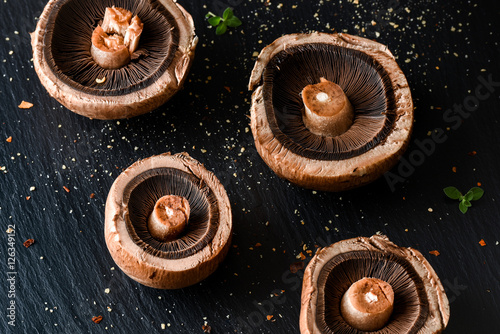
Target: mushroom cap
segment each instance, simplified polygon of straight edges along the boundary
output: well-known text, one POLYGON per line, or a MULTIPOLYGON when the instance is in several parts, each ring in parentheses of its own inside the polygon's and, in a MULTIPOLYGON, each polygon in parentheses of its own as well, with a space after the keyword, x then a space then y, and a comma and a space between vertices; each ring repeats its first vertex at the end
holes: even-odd
MULTIPOLYGON (((379 43, 363 38, 346 34, 311 33, 285 35, 263 49, 256 62, 249 83, 249 90, 253 90, 251 112, 251 126, 257 150, 268 166, 279 176, 305 188, 327 191, 342 191, 358 187, 374 181, 395 165, 399 158, 407 148, 413 125, 413 103, 407 80, 387 47, 379 43), (368 59, 364 64, 378 72, 383 72, 382 84, 386 94, 391 96, 392 105, 390 112, 383 112, 379 115, 387 118, 385 125, 389 125, 386 132, 376 136, 373 141, 351 156, 339 154, 326 154, 323 147, 306 147, 290 134, 283 131, 283 124, 287 119, 287 110, 281 111, 274 105, 273 92, 268 90, 275 90, 275 86, 267 87, 275 74, 282 71, 280 59, 287 57, 291 59, 309 46, 317 45, 344 50, 355 56, 360 55, 368 59), (282 115, 277 115, 279 111, 282 115)), ((318 71, 323 71, 323 63, 318 71)), ((294 89, 303 89, 294 85, 294 89)), ((288 66, 292 72, 293 66, 288 66)))
POLYGON ((185 153, 175 154, 166 153, 138 161, 125 170, 114 182, 108 194, 105 212, 105 238, 107 246, 116 264, 130 277, 140 283, 151 287, 165 289, 176 289, 192 285, 201 281, 215 271, 228 252, 232 235, 232 217, 230 203, 224 188, 213 173, 205 169, 203 165, 185 153), (169 244, 155 242, 146 228, 149 212, 145 212, 142 218, 137 206, 146 207, 150 204, 152 210, 157 200, 170 191, 181 196, 191 197, 196 203, 190 203, 191 209, 189 228, 195 229, 198 224, 202 230, 187 231, 178 244, 171 246, 176 251, 170 251, 166 248, 169 244), (166 183, 157 182, 155 178, 163 175, 170 175, 166 183), (197 239, 195 243, 178 251, 179 247, 193 239, 197 239), (144 189, 150 189, 155 193, 153 197, 144 196, 144 189), (183 185, 179 182, 184 180, 190 186, 182 191, 183 185), (191 221, 201 215, 204 223, 191 221))
POLYGON ((446 328, 450 314, 449 303, 444 289, 435 271, 420 252, 411 248, 398 247, 385 236, 376 235, 369 238, 361 237, 341 241, 322 249, 319 249, 306 268, 303 280, 301 300, 300 323, 301 334, 350 333, 364 333, 349 326, 340 315, 340 300, 351 285, 363 277, 371 277, 378 278, 390 284, 394 291, 394 308, 393 315, 385 326, 374 333, 420 333, 425 334, 440 333, 446 328), (335 292, 335 296, 326 296, 325 289, 335 292), (327 309, 329 321, 325 315, 327 309))
MULTIPOLYGON (((172 0, 149 0, 127 1, 134 15, 150 12, 155 13, 149 18, 143 15, 144 30, 139 46, 145 45, 142 54, 150 54, 137 60, 137 67, 132 75, 124 75, 123 71, 128 69, 130 64, 121 69, 103 71, 93 60, 91 53, 91 36, 93 30, 104 16, 106 2, 94 0, 50 0, 41 15, 35 31, 31 36, 34 66, 38 76, 50 95, 71 111, 90 118, 103 119, 117 119, 134 117, 154 110, 171 98, 183 85, 192 62, 198 38, 195 34, 194 23, 189 13, 180 5, 172 0), (94 80, 101 80, 104 72, 108 76, 102 85, 94 80), (85 43, 75 43, 75 39, 84 39, 85 43), (75 53, 70 55, 67 51, 72 49, 75 53), (156 58, 150 61, 146 58, 152 59, 152 54, 156 58), (82 14, 76 17, 74 13, 82 14), (82 66, 81 61, 87 62, 82 66)), ((121 1, 120 5, 124 8, 127 2, 121 1)))

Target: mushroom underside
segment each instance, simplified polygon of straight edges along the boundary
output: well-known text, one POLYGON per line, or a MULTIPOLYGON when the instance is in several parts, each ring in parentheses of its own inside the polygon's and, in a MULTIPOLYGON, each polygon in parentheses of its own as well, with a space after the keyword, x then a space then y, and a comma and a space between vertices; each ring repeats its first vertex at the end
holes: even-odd
POLYGON ((155 168, 144 172, 134 178, 126 187, 123 196, 123 202, 128 208, 128 213, 125 217, 127 229, 133 241, 147 253, 165 259, 178 259, 190 256, 204 248, 213 238, 218 228, 219 216, 218 203, 216 197, 208 186, 194 176, 174 168, 155 168), (156 202, 165 195, 173 195, 183 197, 189 202, 190 214, 186 227, 182 234, 173 240, 163 242, 154 238, 148 229, 148 219, 155 206, 156 202))
POLYGON ((179 32, 176 21, 170 12, 157 0, 105 0, 101 1, 87 0, 60 0, 50 13, 44 38, 44 56, 49 66, 56 76, 65 84, 74 89, 82 92, 99 96, 117 96, 129 94, 149 86, 162 76, 171 64, 177 50, 179 41, 179 32), (91 54, 91 38, 93 31, 102 21, 106 8, 114 5, 130 10, 134 16, 138 16, 144 24, 144 30, 141 36, 138 49, 132 56, 131 62, 127 65, 118 69, 104 69, 95 62, 91 54))
POLYGON ((348 159, 363 154, 383 141, 393 127, 396 117, 396 103, 391 81, 388 74, 382 65, 369 55, 359 50, 321 43, 312 43, 289 47, 276 54, 268 63, 263 74, 263 96, 268 122, 274 136, 284 147, 297 155, 312 159, 333 161, 348 159), (337 136, 323 136, 313 133, 305 126, 303 121, 304 105, 300 94, 304 87, 318 83, 323 79, 336 83, 341 87, 354 109, 354 118, 352 126, 345 132, 337 136))
POLYGON ((387 324, 380 330, 372 333, 411 333, 416 332, 422 327, 426 320, 429 312, 424 283, 408 262, 403 258, 394 254, 368 251, 355 251, 337 255, 324 265, 318 278, 319 293, 316 314, 317 324, 323 334, 344 333, 365 333, 348 324, 341 315, 340 302, 343 296, 352 284, 365 277, 377 278, 390 284, 394 292, 394 310, 387 324))

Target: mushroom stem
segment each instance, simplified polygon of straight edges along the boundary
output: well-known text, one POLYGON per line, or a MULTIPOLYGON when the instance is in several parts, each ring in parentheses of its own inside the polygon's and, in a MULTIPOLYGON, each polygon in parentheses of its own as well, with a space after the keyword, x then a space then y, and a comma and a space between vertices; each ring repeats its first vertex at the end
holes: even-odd
POLYGON ((340 86, 323 78, 320 78, 320 83, 308 85, 302 90, 301 95, 303 100, 304 106, 303 120, 306 127, 313 133, 322 136, 329 137, 334 137, 340 135, 348 130, 352 126, 354 115, 354 109, 340 86))
POLYGON ((394 302, 394 293, 392 287, 386 282, 376 278, 367 278, 365 277, 352 284, 342 298, 341 303, 341 313, 345 321, 351 326, 359 330, 366 331, 374 331, 382 328, 387 322, 392 314, 394 302))
POLYGON ((106 8, 102 26, 97 26, 93 32, 92 37, 91 55, 98 65, 106 69, 116 69, 125 66, 130 62, 131 56, 138 47, 139 39, 143 29, 143 24, 140 19, 136 16, 132 18, 132 13, 125 9, 113 6, 106 8))
POLYGON ((163 242, 173 240, 183 232, 187 224, 190 213, 190 209, 189 202, 184 197, 172 195, 167 195, 162 197, 157 201, 153 210, 148 220, 148 228, 152 237, 163 242))

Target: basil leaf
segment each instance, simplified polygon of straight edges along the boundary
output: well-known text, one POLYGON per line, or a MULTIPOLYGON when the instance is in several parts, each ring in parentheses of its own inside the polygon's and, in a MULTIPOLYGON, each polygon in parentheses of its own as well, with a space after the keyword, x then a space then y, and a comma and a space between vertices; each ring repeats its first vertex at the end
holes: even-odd
POLYGON ((217 27, 216 32, 217 35, 221 35, 225 33, 227 30, 227 26, 226 22, 223 22, 217 27))
POLYGON ((209 19, 208 20, 209 24, 213 26, 218 26, 221 21, 221 17, 217 16, 213 17, 209 19))
POLYGON ((468 211, 468 207, 463 203, 465 202, 460 202, 459 207, 460 211, 464 214, 468 211))
POLYGON ((226 21, 228 26, 231 27, 237 27, 241 25, 242 24, 241 20, 234 16, 233 16, 226 21))
POLYGON ((484 195, 484 191, 483 189, 478 187, 475 187, 469 190, 469 192, 473 194, 472 200, 478 200, 484 195))
POLYGON ((232 9, 228 7, 228 9, 227 7, 223 14, 223 20, 225 21, 229 19, 234 16, 233 10, 232 9))
POLYGON ((446 195, 447 196, 452 199, 459 199, 459 198, 461 195, 460 191, 457 188, 453 187, 450 186, 443 189, 443 190, 446 195))

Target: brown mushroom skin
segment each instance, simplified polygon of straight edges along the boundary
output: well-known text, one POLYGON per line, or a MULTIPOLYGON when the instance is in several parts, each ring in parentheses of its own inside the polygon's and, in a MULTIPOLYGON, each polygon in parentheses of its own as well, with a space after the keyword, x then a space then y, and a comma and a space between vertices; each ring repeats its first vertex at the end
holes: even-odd
POLYGON ((174 154, 166 153, 136 162, 124 171, 115 181, 110 189, 106 203, 104 229, 106 244, 111 255, 118 267, 130 277, 141 284, 158 289, 178 289, 195 284, 206 278, 215 271, 228 253, 232 237, 232 215, 229 200, 223 186, 219 182, 214 174, 205 169, 202 164, 192 158, 186 153, 174 154), (219 211, 219 228, 210 243, 200 251, 187 258, 167 260, 153 256, 147 253, 132 241, 122 215, 127 214, 122 205, 122 195, 127 184, 135 177, 147 170, 162 167, 172 167, 193 174, 203 180, 211 189, 218 199, 219 211))
POLYGON ((429 315, 419 333, 426 334, 439 334, 445 329, 448 323, 450 315, 449 303, 444 289, 439 278, 433 268, 421 253, 415 249, 409 248, 399 247, 393 243, 385 236, 376 235, 369 238, 361 237, 340 241, 325 248, 319 249, 309 263, 304 272, 301 299, 300 322, 300 330, 301 334, 323 334, 316 324, 316 305, 319 292, 316 284, 322 268, 328 261, 338 254, 357 251, 391 252, 407 258, 419 276, 428 280, 425 286, 425 290, 429 305, 429 315))
POLYGON ((394 301, 394 293, 391 286, 388 283, 376 278, 368 278, 364 277, 351 285, 342 298, 341 303, 341 314, 345 321, 354 328, 364 331, 373 331, 383 328, 392 314, 394 301))
POLYGON ((36 30, 31 35, 31 41, 33 52, 33 61, 35 70, 40 80, 50 95, 71 111, 89 118, 105 120, 131 118, 152 111, 165 103, 183 87, 193 61, 198 38, 195 33, 194 23, 190 14, 179 4, 171 0, 157 0, 175 19, 180 33, 179 48, 172 61, 172 66, 152 85, 140 91, 120 96, 97 96, 79 91, 69 86, 54 74, 45 57, 45 35, 48 29, 51 11, 58 6, 58 0, 50 0, 45 7, 38 21, 36 30))
POLYGON ((325 191, 340 192, 363 186, 378 179, 398 162, 400 157, 408 147, 413 127, 414 114, 411 93, 405 76, 395 61, 394 57, 385 45, 361 37, 340 33, 336 34, 318 33, 296 34, 285 35, 263 49, 256 62, 250 79, 248 88, 252 91, 251 122, 251 127, 257 151, 266 163, 278 176, 304 188, 325 191), (374 57, 388 72, 396 98, 397 116, 393 131, 386 137, 385 141, 365 153, 339 163, 305 158, 290 151, 280 143, 270 129, 264 104, 264 95, 262 83, 262 75, 270 59, 275 55, 287 48, 308 43, 325 43, 360 50, 374 57))

